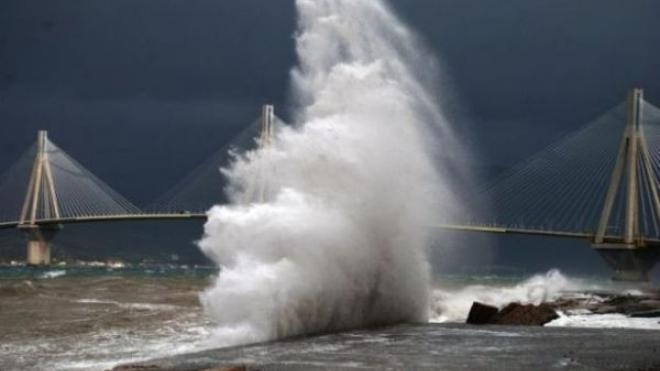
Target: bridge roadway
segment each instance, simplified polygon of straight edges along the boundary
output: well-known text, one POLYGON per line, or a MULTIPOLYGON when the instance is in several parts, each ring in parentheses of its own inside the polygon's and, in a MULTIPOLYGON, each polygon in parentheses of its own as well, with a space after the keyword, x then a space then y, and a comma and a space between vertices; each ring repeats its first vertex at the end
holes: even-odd
MULTIPOLYGON (((180 212, 181 213, 160 213, 126 214, 91 216, 84 216, 54 219, 42 219, 36 220, 34 226, 43 227, 68 224, 76 224, 106 222, 137 221, 187 220, 204 220, 208 217, 206 213, 202 213, 180 212)), ((593 241, 595 237, 595 233, 591 232, 573 232, 535 229, 513 228, 497 226, 473 225, 439 224, 435 226, 439 229, 468 232, 527 235, 558 237, 581 239, 593 241)), ((9 222, 0 222, 0 230, 27 227, 29 228, 31 225, 22 226, 19 221, 13 221, 9 222)), ((605 236, 606 244, 601 247, 606 247, 607 243, 616 244, 620 244, 622 240, 620 236, 605 236)), ((643 244, 649 246, 660 246, 660 239, 644 239, 643 244)))
MULTIPOLYGON (((82 216, 65 218, 51 219, 39 219, 35 221, 34 225, 39 227, 66 224, 78 224, 87 223, 108 222, 131 221, 169 220, 192 220, 207 219, 206 213, 195 213, 183 212, 181 213, 155 213, 133 214, 102 215, 98 216, 82 216)), ((0 229, 9 229, 22 227, 20 221, 12 221, 10 222, 0 222, 0 229)))
MULTIPOLYGON (((437 227, 442 229, 469 232, 477 232, 501 234, 509 234, 528 235, 585 239, 593 242, 597 234, 594 232, 580 232, 560 231, 537 229, 513 228, 497 226, 471 225, 439 224, 437 227)), ((604 243, 599 246, 602 248, 606 248, 611 244, 613 248, 620 248, 623 241, 622 236, 610 235, 604 235, 604 243)), ((640 241, 642 245, 652 247, 660 246, 660 239, 645 238, 640 241)))

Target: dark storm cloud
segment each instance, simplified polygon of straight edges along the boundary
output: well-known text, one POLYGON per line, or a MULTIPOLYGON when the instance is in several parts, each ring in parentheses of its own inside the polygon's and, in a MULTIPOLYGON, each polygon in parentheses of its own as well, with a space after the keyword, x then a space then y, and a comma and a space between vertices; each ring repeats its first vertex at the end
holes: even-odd
POLYGON ((35 131, 41 128, 48 129, 53 140, 124 194, 139 203, 147 202, 172 184, 252 121, 259 113, 259 106, 268 101, 281 105, 286 97, 288 70, 294 61, 292 36, 295 23, 291 1, 120 1, 9 1, 0 3, 0 122, 1 168, 6 168, 24 147, 34 139, 35 131))
MULTIPOLYGON (((245 127, 258 115, 261 103, 274 102, 279 111, 286 102, 289 70, 295 62, 293 38, 295 23, 293 0, 4 0, 0 2, 0 172, 10 166, 33 140, 38 129, 49 129, 52 140, 134 203, 143 204, 153 200, 245 127)), ((476 155, 477 164, 468 164, 490 175, 538 150, 624 99, 628 89, 635 85, 645 87, 648 100, 660 105, 660 1, 648 0, 392 0, 396 9, 442 58, 452 85, 437 88, 441 95, 457 95, 459 104, 456 126, 476 155)), ((198 256, 198 250, 187 243, 200 235, 200 225, 185 227, 159 223, 151 227, 129 224, 125 226, 68 227, 59 236, 67 251, 86 256, 122 256, 119 251, 155 256, 175 252, 184 256, 198 256), (67 240, 77 230, 95 236, 67 240)), ((526 267, 575 266, 576 270, 604 268, 585 244, 569 246, 560 254, 556 240, 530 241, 504 243, 500 256, 515 255, 526 267), (523 244, 535 249, 518 249, 523 244)), ((14 254, 21 258, 24 253, 22 241, 14 254)), ((461 245, 475 247, 481 244, 469 239, 461 245)))
POLYGON ((292 63, 292 46, 293 10, 289 1, 242 0, 238 1, 119 1, 15 1, 3 2, 1 29, 2 39, 2 72, 6 80, 5 89, 15 87, 37 93, 50 94, 53 90, 85 99, 115 99, 145 95, 155 99, 220 99, 233 102, 254 101, 279 95, 288 78, 285 72, 292 63))
POLYGON ((469 121, 456 123, 480 159, 478 167, 491 168, 487 173, 492 173, 528 156, 589 121, 625 99, 628 90, 635 86, 644 87, 647 100, 660 106, 660 48, 660 24, 656 21, 660 10, 660 2, 649 0, 623 1, 613 0, 532 0, 443 0, 394 1, 395 7, 405 18, 439 54, 445 65, 464 109, 471 113, 469 121))
POLYGON ((621 96, 634 85, 644 86, 650 96, 660 100, 660 53, 655 46, 660 44, 660 26, 656 18, 660 11, 660 2, 649 0, 623 2, 616 0, 591 0, 583 1, 561 0, 544 1, 510 0, 505 2, 494 0, 448 0, 444 1, 418 0, 414 1, 396 1, 397 7, 445 59, 466 100, 479 114, 488 118, 535 117, 541 116, 553 119, 565 119, 568 112, 582 116, 595 113, 621 100, 621 96))
MULTIPOLYGON (((53 139, 115 188, 138 203, 148 202, 257 117, 260 103, 273 102, 281 108, 287 100, 288 71, 295 61, 293 39, 295 16, 292 0, 152 1, 117 0, 41 1, 11 0, 0 2, 0 169, 10 165, 41 127, 50 130, 53 139)), ((451 89, 471 120, 457 123, 470 145, 479 149, 484 166, 499 169, 537 150, 625 98, 626 91, 635 84, 645 87, 648 100, 660 103, 660 27, 656 21, 660 3, 650 0, 623 2, 616 0, 551 1, 509 0, 395 0, 394 7, 442 58, 452 82, 451 89), (519 145, 508 145, 514 132, 519 145)))

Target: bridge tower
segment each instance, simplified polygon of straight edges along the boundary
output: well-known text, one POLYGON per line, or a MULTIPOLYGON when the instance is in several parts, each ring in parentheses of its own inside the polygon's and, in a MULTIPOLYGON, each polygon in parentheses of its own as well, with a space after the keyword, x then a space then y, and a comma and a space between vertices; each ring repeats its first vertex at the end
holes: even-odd
POLYGON ((614 280, 648 280, 648 273, 660 258, 660 254, 657 248, 651 248, 644 240, 640 234, 640 214, 639 197, 640 188, 650 191, 656 215, 660 215, 660 198, 658 188, 658 180, 653 168, 641 125, 643 109, 643 90, 634 88, 630 93, 628 99, 628 108, 627 123, 620 142, 617 157, 608 188, 593 242, 593 246, 615 271, 614 280), (623 231, 615 234, 608 233, 608 228, 612 225, 613 211, 617 197, 623 197, 624 213, 623 231))
POLYGON ((272 144, 272 140, 274 136, 275 130, 275 124, 274 105, 262 105, 261 124, 261 129, 259 139, 259 147, 267 147, 272 144))
POLYGON ((49 226, 38 226, 37 219, 60 219, 60 210, 52 170, 48 155, 48 139, 46 130, 38 132, 36 153, 25 198, 23 204, 18 227, 26 232, 28 240, 27 245, 27 265, 34 266, 49 265, 51 260, 50 247, 50 241, 61 227, 57 224, 49 226))
MULTIPOLYGON (((260 131, 256 141, 259 149, 269 148, 272 145, 275 134, 275 122, 274 105, 262 105, 262 111, 260 119, 260 131)), ((265 201, 268 190, 266 175, 267 169, 263 167, 259 168, 254 180, 248 184, 246 186, 242 201, 247 204, 252 203, 260 203, 265 201)))

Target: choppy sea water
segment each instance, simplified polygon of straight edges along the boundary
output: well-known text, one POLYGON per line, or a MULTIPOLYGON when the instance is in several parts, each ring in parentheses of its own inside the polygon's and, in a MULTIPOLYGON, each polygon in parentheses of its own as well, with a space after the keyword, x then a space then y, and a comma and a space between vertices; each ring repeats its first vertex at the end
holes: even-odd
MULTIPOLYGON (((71 268, 31 269, 19 267, 0 268, 0 370, 101 370, 110 368, 117 364, 199 351, 215 347, 211 340, 214 326, 199 306, 198 294, 209 286, 217 270, 210 268, 166 267, 134 268, 71 268)), ((460 323, 464 321, 470 306, 474 300, 500 305, 513 301, 536 303, 555 299, 567 295, 593 295, 584 293, 605 290, 637 294, 647 286, 622 286, 597 278, 586 279, 568 278, 556 271, 531 277, 515 276, 445 276, 436 280, 431 311, 431 322, 460 323)), ((631 328, 660 331, 658 318, 630 318, 618 314, 596 315, 584 313, 564 313, 560 318, 546 326, 572 327, 631 328)), ((374 340, 381 335, 374 331, 374 340)))
POLYGON ((192 269, 160 267, 117 269, 95 268, 78 268, 37 270, 25 268, 0 268, 0 361, 1 370, 103 370, 121 362, 143 359, 204 349, 211 325, 202 312, 196 295, 209 284, 210 277, 217 272, 213 269, 202 268, 192 269))

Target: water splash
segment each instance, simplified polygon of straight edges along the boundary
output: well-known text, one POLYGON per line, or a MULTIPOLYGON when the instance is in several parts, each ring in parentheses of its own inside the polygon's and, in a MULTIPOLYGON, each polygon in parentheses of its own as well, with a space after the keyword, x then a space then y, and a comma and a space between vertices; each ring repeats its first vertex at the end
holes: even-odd
POLYGON ((425 83, 435 75, 433 60, 412 34, 395 16, 383 0, 296 0, 299 22, 296 40, 299 64, 292 72, 293 91, 298 104, 295 124, 278 132, 271 146, 243 155, 226 171, 234 204, 211 208, 200 248, 222 268, 215 284, 200 296, 204 307, 219 325, 217 340, 225 345, 273 339, 300 334, 335 331, 403 322, 427 321, 429 313, 429 265, 425 257, 429 241, 429 227, 454 205, 452 192, 434 158, 434 149, 456 150, 451 134, 425 83), (265 182, 266 200, 248 204, 240 202, 255 181, 265 182))
POLYGON ((570 278, 564 275, 559 271, 553 269, 544 274, 538 274, 514 285, 472 285, 455 289, 434 289, 431 322, 464 322, 467 318, 471 305, 476 301, 500 307, 515 302, 538 305, 544 302, 550 302, 559 298, 567 292, 576 292, 602 289, 602 287, 578 278, 570 278))
POLYGON ((44 272, 38 276, 38 278, 43 279, 51 279, 61 277, 66 275, 66 270, 50 270, 45 272, 44 272))

